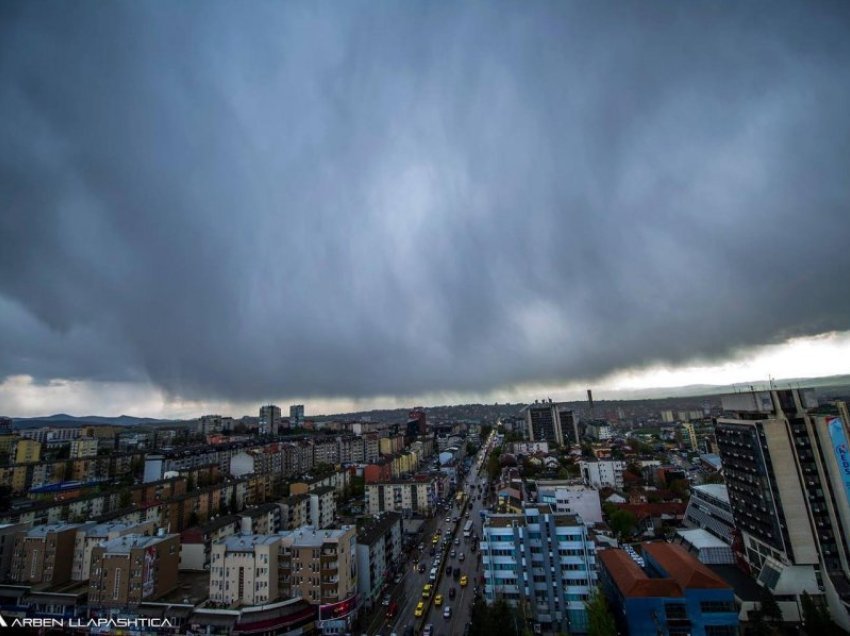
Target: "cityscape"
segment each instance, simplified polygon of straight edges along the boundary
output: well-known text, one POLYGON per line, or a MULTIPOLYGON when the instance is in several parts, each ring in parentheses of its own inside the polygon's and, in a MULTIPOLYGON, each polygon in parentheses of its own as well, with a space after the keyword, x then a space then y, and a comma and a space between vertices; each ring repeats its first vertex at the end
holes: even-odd
POLYGON ((0 634, 166 636, 850 636, 850 72, 850 3, 578 2, 191 0, 178 3, 5 0, 0 9, 0 634))

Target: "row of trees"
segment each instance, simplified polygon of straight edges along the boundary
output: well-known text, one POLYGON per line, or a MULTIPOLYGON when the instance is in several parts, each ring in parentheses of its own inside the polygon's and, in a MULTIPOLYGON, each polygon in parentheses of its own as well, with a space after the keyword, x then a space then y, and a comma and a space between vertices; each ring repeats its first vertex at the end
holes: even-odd
MULTIPOLYGON (((471 616, 470 636, 532 636, 533 632, 521 611, 508 605, 504 600, 498 600, 489 606, 481 602, 474 603, 471 616)), ((588 636, 616 636, 617 632, 616 625, 612 614, 603 595, 597 591, 587 604, 588 620, 588 636)))

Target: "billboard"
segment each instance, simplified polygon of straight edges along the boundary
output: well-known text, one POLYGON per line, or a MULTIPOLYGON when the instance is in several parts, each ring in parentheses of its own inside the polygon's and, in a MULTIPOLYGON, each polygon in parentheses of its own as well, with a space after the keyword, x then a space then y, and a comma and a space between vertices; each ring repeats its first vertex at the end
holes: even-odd
POLYGON ((846 500, 850 506, 850 446, 844 429, 844 425, 842 419, 838 417, 832 417, 827 420, 827 424, 829 433, 838 465, 840 477, 844 487, 846 500))
POLYGON ((143 569, 142 594, 142 598, 146 598, 152 595, 155 590, 155 582, 154 577, 157 555, 156 547, 148 547, 145 551, 143 569))

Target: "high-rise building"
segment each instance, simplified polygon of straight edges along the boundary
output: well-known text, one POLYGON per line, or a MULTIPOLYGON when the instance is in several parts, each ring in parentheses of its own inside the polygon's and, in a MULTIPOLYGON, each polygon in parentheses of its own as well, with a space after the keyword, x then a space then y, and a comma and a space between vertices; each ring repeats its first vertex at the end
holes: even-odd
POLYGON ((799 620, 800 596, 805 592, 827 605, 831 616, 843 629, 850 630, 850 463, 847 404, 841 402, 819 405, 812 390, 786 389, 734 394, 722 397, 724 416, 716 419, 716 434, 735 524, 741 535, 746 559, 759 583, 777 597, 786 620, 799 620))
POLYGON ((427 419, 425 411, 422 407, 415 407, 409 412, 408 419, 409 422, 416 422, 416 426, 419 435, 427 435, 427 419))
POLYGON ((259 412, 259 418, 258 422, 259 434, 264 435, 277 435, 279 431, 281 423, 281 410, 277 405, 269 405, 261 406, 259 412))
POLYGON ((76 537, 80 524, 71 524, 57 523, 38 526, 19 532, 16 537, 14 552, 11 565, 11 579, 17 583, 58 585, 68 583, 71 579, 76 537))
POLYGON ((302 426, 304 422, 305 418, 305 410, 304 405, 291 405, 289 410, 290 414, 289 423, 291 427, 296 428, 302 426))
POLYGON ((580 444, 580 438, 577 419, 566 403, 553 403, 551 400, 547 402, 537 402, 525 407, 526 428, 529 439, 533 441, 547 441, 559 446, 580 444))
POLYGON ((698 450, 698 442, 695 430, 694 424, 691 422, 684 422, 682 426, 687 437, 687 441, 691 450, 696 451, 698 450))
POLYGON ((521 609, 525 616, 537 623, 544 631, 583 633, 587 631, 588 623, 585 604, 597 582, 595 545, 588 535, 586 526, 578 516, 562 513, 556 513, 546 504, 525 505, 520 514, 490 514, 484 522, 481 546, 485 581, 484 596, 487 603, 502 600, 521 609))

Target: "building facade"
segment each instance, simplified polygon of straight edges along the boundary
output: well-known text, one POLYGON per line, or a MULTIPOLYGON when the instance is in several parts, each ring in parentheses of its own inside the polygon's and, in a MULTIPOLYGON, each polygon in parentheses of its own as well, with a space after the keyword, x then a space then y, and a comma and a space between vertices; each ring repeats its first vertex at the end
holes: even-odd
POLYGON ((780 604, 785 620, 799 620, 799 602, 803 591, 826 602, 833 620, 846 630, 850 631, 850 471, 848 411, 844 402, 819 405, 812 390, 787 389, 736 394, 722 397, 724 416, 716 420, 716 434, 735 525, 741 534, 746 559, 759 583, 781 599, 780 604))
POLYGON ((683 521, 683 527, 691 529, 704 529, 728 545, 733 543, 735 525, 727 488, 725 484, 704 484, 691 487, 691 494, 683 521))
POLYGON ((578 427, 578 419, 567 404, 548 401, 531 404, 525 408, 526 430, 530 441, 546 441, 561 447, 567 444, 575 445, 580 443, 580 437, 578 427))
POLYGON ((385 583, 389 582, 389 577, 401 566, 403 533, 402 526, 402 518, 400 514, 391 512, 382 514, 369 526, 360 531, 357 538, 358 591, 362 602, 370 607, 376 603, 385 583))
POLYGON ((579 462, 581 474, 586 483, 596 488, 609 487, 622 490, 624 485, 623 479, 623 475, 626 465, 624 461, 616 460, 593 460, 587 461, 583 460, 579 462))
POLYGON ((585 604, 597 583, 595 543, 589 538, 584 522, 574 515, 553 512, 549 504, 526 505, 521 514, 491 514, 485 519, 481 544, 485 582, 484 597, 488 604, 502 598, 512 606, 522 608, 525 615, 546 631, 565 631, 569 633, 586 633, 588 625, 585 604))
POLYGON ((398 512, 408 516, 415 514, 429 516, 433 514, 438 496, 437 482, 433 480, 426 481, 399 481, 371 484, 366 484, 366 507, 368 514, 375 516, 384 512, 398 512))

